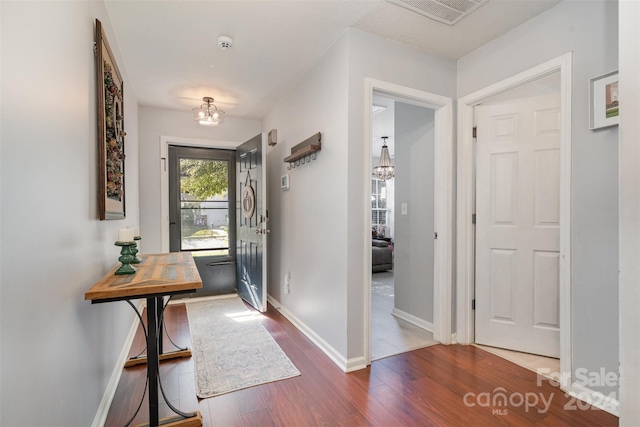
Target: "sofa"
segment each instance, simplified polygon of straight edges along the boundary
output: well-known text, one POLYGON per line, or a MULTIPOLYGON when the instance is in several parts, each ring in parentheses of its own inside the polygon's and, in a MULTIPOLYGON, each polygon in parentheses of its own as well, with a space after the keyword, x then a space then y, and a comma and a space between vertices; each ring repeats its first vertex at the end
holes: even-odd
POLYGON ((392 270, 393 268, 393 251, 390 245, 389 241, 380 239, 372 239, 372 272, 378 272, 392 270))

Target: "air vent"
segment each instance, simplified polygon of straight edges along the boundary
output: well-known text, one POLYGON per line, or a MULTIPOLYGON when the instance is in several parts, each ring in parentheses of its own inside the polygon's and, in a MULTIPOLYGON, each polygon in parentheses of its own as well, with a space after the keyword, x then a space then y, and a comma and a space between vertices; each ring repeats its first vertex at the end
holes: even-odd
POLYGON ((372 115, 374 115, 374 116, 386 110, 386 106, 372 105, 372 115))
POLYGON ((386 0, 389 2, 408 9, 440 22, 451 25, 455 24, 489 0, 386 0))

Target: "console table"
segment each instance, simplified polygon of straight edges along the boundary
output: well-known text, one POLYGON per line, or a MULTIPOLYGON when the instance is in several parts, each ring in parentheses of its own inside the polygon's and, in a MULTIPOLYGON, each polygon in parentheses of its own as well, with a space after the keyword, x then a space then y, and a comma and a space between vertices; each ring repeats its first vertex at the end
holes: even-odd
MULTIPOLYGON (((149 395, 149 427, 159 426, 158 401, 159 361, 162 356, 161 343, 161 332, 165 296, 191 292, 202 287, 202 282, 191 253, 187 252, 171 253, 139 256, 143 261, 135 266, 137 273, 125 275, 115 275, 116 266, 85 293, 85 300, 90 300, 93 304, 144 298, 147 300, 147 376, 149 395)), ((162 426, 202 427, 202 418, 199 411, 187 414, 180 411, 167 402, 169 406, 178 416, 162 422, 162 426)), ((178 357, 184 357, 183 350, 178 357)))

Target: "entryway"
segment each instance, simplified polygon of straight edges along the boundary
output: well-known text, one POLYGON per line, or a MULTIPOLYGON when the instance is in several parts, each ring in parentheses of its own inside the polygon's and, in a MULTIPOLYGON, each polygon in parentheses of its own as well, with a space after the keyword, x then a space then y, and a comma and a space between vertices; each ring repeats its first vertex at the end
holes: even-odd
POLYGON ((436 342, 450 343, 452 339, 450 309, 451 305, 452 173, 453 158, 451 126, 452 122, 452 99, 389 83, 368 79, 364 103, 372 108, 372 114, 365 118, 365 198, 367 217, 365 224, 366 243, 364 247, 366 262, 364 307, 365 319, 365 362, 370 365, 371 360, 420 348, 436 342), (384 136, 398 138, 402 133, 405 140, 404 152, 393 152, 396 176, 388 181, 372 176, 372 168, 377 165, 377 157, 381 151, 382 142, 372 148, 372 142, 384 136), (386 99, 403 111, 398 116, 404 127, 393 135, 382 135, 375 129, 373 108, 386 99), (376 248, 393 254, 390 261, 374 259, 372 252, 376 248), (380 221, 382 210, 386 216, 385 221, 380 221))
POLYGON ((462 344, 479 343, 560 358, 560 370, 563 379, 569 379, 571 355, 570 336, 570 201, 571 133, 570 126, 571 54, 567 54, 459 99, 458 198, 457 338, 462 344), (477 137, 471 133, 477 119, 477 137))

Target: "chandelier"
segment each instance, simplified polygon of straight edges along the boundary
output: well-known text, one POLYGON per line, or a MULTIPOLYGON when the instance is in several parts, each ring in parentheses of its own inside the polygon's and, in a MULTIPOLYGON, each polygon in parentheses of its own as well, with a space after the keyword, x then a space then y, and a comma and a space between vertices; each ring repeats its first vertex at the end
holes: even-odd
POLYGON ((203 100, 204 103, 198 108, 193 108, 194 115, 194 119, 200 124, 206 126, 216 126, 223 123, 224 119, 224 111, 220 110, 213 104, 215 98, 208 97, 204 97, 203 100))
POLYGON ((373 170, 374 175, 381 180, 386 180, 394 177, 394 170, 395 168, 391 161, 386 141, 388 137, 384 136, 380 138, 382 138, 383 142, 380 158, 378 166, 374 167, 373 170))

